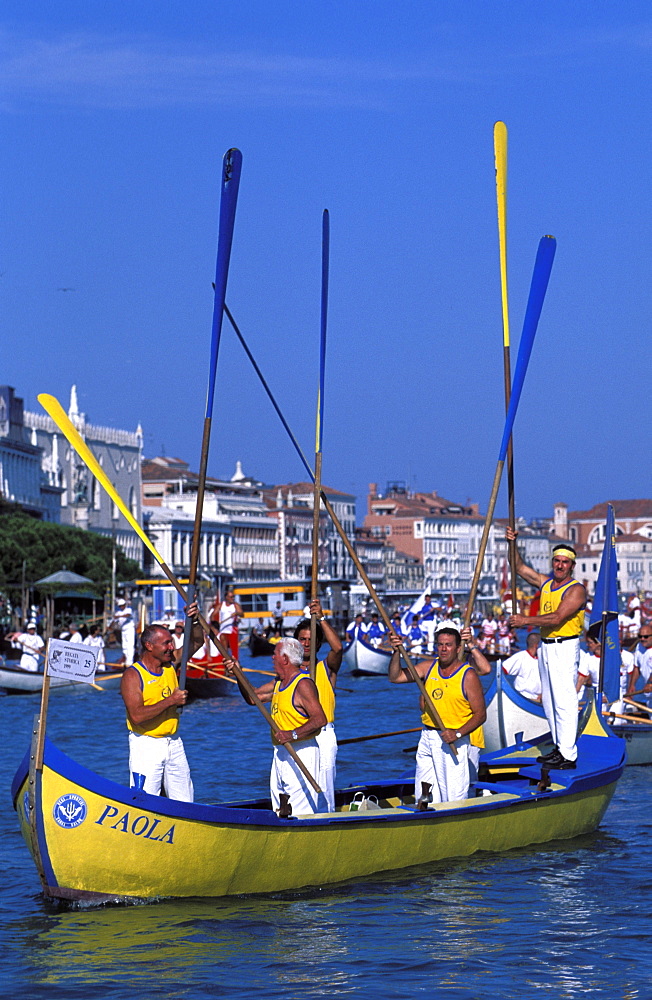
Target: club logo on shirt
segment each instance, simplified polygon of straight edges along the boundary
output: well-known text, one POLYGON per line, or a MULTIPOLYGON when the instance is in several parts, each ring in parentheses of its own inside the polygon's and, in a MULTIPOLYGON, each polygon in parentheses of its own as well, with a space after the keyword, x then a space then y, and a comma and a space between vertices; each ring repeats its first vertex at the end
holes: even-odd
POLYGON ((87 813, 87 806, 84 799, 79 795, 72 793, 67 793, 60 797, 55 803, 53 809, 53 818, 58 825, 66 829, 71 829, 79 826, 85 820, 87 813))
POLYGON ((439 688, 434 688, 432 692, 432 697, 434 701, 441 699, 443 696, 443 689, 439 688))

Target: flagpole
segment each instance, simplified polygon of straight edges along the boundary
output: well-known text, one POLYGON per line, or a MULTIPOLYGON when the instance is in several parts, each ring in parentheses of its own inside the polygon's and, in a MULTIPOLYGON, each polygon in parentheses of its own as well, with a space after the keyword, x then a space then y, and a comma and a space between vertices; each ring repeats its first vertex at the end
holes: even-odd
MULTIPOLYGON (((499 121, 494 124, 494 143, 500 267, 503 334, 503 355, 505 406, 506 414, 509 410, 511 388, 510 334, 508 300, 506 228, 507 222, 507 129, 505 123, 499 121)), ((508 512, 510 527, 515 531, 515 504, 513 446, 513 438, 510 434, 507 455, 508 512)), ((512 598, 512 613, 518 613, 517 598, 516 539, 511 539, 508 544, 512 598)))

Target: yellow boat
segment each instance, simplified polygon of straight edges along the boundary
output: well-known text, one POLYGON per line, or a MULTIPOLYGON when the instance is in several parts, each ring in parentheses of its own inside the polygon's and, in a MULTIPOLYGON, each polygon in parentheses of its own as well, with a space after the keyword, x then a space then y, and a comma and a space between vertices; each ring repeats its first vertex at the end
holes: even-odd
POLYGON ((118 785, 82 767, 46 740, 42 771, 35 766, 35 745, 28 751, 13 780, 12 796, 25 840, 35 860, 45 895, 64 899, 101 901, 174 897, 203 897, 268 892, 323 885, 483 851, 502 851, 590 833, 599 825, 625 764, 625 743, 604 729, 591 704, 582 720, 577 770, 544 774, 534 758, 551 746, 544 738, 484 756, 479 780, 471 786, 469 798, 420 810, 414 802, 412 775, 346 788, 336 794, 336 813, 280 818, 271 810, 269 800, 207 805, 182 803, 118 785))

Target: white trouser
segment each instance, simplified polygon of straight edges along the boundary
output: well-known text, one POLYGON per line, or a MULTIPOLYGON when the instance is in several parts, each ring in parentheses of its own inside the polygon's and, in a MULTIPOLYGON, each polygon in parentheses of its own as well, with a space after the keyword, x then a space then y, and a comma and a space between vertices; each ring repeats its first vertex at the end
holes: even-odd
MULTIPOLYGON (((278 811, 280 804, 280 793, 288 794, 293 816, 318 812, 318 796, 290 755, 285 746, 275 746, 270 776, 270 790, 273 810, 278 811)), ((293 743, 293 748, 312 776, 319 782, 317 778, 319 770, 319 751, 316 739, 313 738, 293 743)))
POLYGON ((38 657, 28 653, 22 653, 20 663, 20 668, 26 671, 33 672, 38 672, 38 657))
POLYGON ((134 663, 135 638, 135 625, 130 624, 123 627, 121 633, 121 643, 127 667, 134 663))
POLYGON ((468 756, 469 758, 470 782, 478 781, 478 777, 480 761, 481 748, 470 744, 468 756))
POLYGON ((181 738, 177 735, 168 737, 152 737, 129 732, 129 755, 130 787, 135 786, 134 773, 145 775, 144 791, 159 796, 163 784, 169 799, 192 802, 195 797, 188 763, 181 738))
POLYGON ((470 781, 469 752, 470 743, 468 735, 454 742, 458 753, 457 758, 448 744, 443 741, 438 730, 426 728, 422 730, 416 756, 415 791, 415 801, 420 798, 422 791, 422 781, 432 785, 431 798, 433 803, 454 801, 467 798, 470 781))
POLYGON ((542 705, 554 742, 565 759, 575 761, 577 757, 578 694, 575 687, 579 662, 580 646, 579 638, 572 638, 560 643, 549 643, 541 642, 538 652, 538 660, 542 689, 542 705))
POLYGON ((316 737, 317 744, 319 751, 319 764, 317 780, 322 790, 326 803, 326 808, 322 810, 320 802, 320 811, 334 812, 335 808, 335 792, 336 762, 338 746, 333 723, 327 723, 316 737))

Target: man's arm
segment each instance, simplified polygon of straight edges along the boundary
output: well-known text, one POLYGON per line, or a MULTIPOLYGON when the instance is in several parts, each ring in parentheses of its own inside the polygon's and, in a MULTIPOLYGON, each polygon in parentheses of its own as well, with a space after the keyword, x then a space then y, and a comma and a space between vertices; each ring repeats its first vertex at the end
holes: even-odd
POLYGON ((177 688, 168 696, 155 704, 148 706, 144 706, 138 671, 130 667, 124 673, 121 682, 121 694, 130 719, 135 725, 140 725, 145 722, 153 720, 169 708, 184 705, 187 700, 187 691, 177 688))
MULTIPOLYGON (((402 642, 400 638, 391 630, 389 636, 389 640, 394 650, 390 663, 388 674, 390 682, 395 683, 409 683, 413 682, 413 678, 405 666, 402 666, 402 659, 398 649, 402 642)), ((414 665, 419 676, 423 680, 427 674, 432 662, 431 660, 422 660, 414 665)))
POLYGON ((541 615, 533 616, 514 615, 510 616, 510 625, 517 628, 530 626, 537 627, 555 627, 563 624, 586 605, 586 592, 584 586, 577 582, 564 593, 556 611, 541 615))
MULTIPOLYGON (((276 681, 273 680, 253 689, 261 702, 266 703, 271 702, 276 681)), ((231 659, 224 659, 225 674, 230 677, 235 677, 234 671, 235 661, 231 659)), ((255 704, 244 687, 241 684, 240 680, 236 677, 240 692, 243 698, 248 704, 253 706, 255 704)))
POLYGON ((335 686, 337 674, 341 666, 343 649, 341 640, 324 614, 319 600, 310 601, 310 613, 317 615, 323 631, 325 640, 329 643, 330 649, 326 659, 326 665, 329 671, 331 683, 335 686))
MULTIPOLYGON (((193 619, 193 623, 189 653, 189 660, 204 643, 205 638, 203 630, 198 620, 198 616, 199 612, 197 603, 193 602, 185 609, 186 617, 193 619)), ((182 657, 183 645, 174 651, 175 665, 179 665, 182 657)))
POLYGON ((471 664, 478 675, 488 675, 491 671, 491 665, 482 652, 476 642, 472 630, 468 628, 462 630, 461 637, 471 655, 471 664))
MULTIPOLYGON (((515 546, 516 552, 516 562, 515 569, 518 574, 529 583, 537 588, 541 587, 548 577, 539 573, 524 563, 517 546, 515 546)), ((519 533, 515 531, 508 525, 505 530, 507 541, 516 541, 519 533)))
POLYGON ((307 739, 327 724, 327 719, 320 703, 316 686, 309 677, 304 677, 297 685, 295 689, 295 704, 308 716, 307 721, 293 731, 278 731, 274 733, 276 741, 282 744, 294 742, 293 732, 299 740, 307 739))

